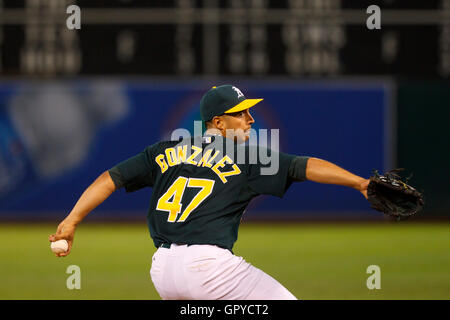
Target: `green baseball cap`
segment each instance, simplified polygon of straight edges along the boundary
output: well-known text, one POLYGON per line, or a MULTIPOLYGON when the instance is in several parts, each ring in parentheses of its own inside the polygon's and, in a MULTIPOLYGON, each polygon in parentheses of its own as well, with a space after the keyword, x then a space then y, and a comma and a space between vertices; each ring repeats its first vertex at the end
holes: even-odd
POLYGON ((233 113, 242 111, 252 107, 264 99, 246 99, 242 92, 236 87, 232 85, 221 85, 223 86, 213 87, 207 92, 203 96, 200 102, 200 111, 202 119, 204 122, 212 120, 214 117, 229 113, 233 113))

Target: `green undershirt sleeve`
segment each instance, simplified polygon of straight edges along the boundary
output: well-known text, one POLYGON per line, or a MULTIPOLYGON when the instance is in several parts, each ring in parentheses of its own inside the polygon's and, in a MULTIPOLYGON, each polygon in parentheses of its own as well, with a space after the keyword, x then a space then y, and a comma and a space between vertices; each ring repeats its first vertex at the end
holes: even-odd
POLYGON ((111 177, 116 187, 116 189, 119 189, 125 186, 125 183, 119 170, 117 167, 114 167, 108 170, 111 177))
POLYGON ((306 181, 306 170, 308 159, 311 157, 301 156, 297 156, 292 160, 289 169, 288 174, 289 180, 297 182, 306 181))

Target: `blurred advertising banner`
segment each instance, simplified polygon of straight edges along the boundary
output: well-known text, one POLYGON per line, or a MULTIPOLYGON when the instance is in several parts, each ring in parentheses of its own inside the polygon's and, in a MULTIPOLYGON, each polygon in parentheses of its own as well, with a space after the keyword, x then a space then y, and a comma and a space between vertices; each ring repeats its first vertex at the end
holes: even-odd
MULTIPOLYGON (((194 81, 184 82, 152 79, 135 81, 103 80, 80 80, 70 81, 23 81, 0 83, 0 219, 29 219, 36 220, 52 217, 62 218, 69 212, 81 194, 101 173, 159 140, 169 139, 174 129, 185 128, 193 133, 194 121, 200 121, 199 102, 202 94, 213 86, 231 82, 194 81)), ((279 129, 280 149, 284 152, 321 158, 332 162, 361 176, 368 177, 374 168, 381 171, 393 168, 395 161, 395 110, 392 98, 392 88, 390 82, 334 80, 330 81, 235 81, 231 83, 241 89, 247 98, 264 98, 263 102, 251 110, 256 122, 253 129, 279 129)), ((290 217, 312 215, 348 215, 362 218, 373 214, 364 198, 357 192, 348 188, 304 182, 292 185, 283 199, 264 197, 257 198, 250 205, 245 216, 254 217, 290 217)), ((128 194, 120 189, 91 214, 103 218, 134 219, 145 216, 151 193, 151 188, 128 194)))

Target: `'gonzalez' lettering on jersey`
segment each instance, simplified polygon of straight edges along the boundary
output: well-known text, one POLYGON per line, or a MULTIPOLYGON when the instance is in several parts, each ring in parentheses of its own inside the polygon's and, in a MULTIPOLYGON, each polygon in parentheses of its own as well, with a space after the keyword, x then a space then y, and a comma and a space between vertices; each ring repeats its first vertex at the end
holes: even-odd
POLYGON ((211 169, 221 180, 224 184, 228 182, 227 177, 241 174, 241 171, 231 158, 226 155, 214 164, 212 163, 216 158, 220 156, 221 151, 216 151, 212 156, 212 149, 206 150, 199 161, 195 160, 202 152, 202 148, 195 146, 191 146, 192 152, 188 158, 187 153, 187 145, 186 145, 175 148, 166 148, 164 154, 160 154, 154 159, 160 168, 162 173, 166 172, 169 168, 183 163, 193 165, 199 167, 206 167, 211 169), (228 171, 220 171, 228 164, 232 165, 232 170, 228 171))

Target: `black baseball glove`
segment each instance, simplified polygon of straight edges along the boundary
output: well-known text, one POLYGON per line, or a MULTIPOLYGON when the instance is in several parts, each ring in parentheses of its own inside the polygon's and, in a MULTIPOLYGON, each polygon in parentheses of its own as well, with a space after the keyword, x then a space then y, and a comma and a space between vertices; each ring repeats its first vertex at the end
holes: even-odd
POLYGON ((406 183, 408 179, 404 183, 397 173, 404 169, 395 169, 385 173, 384 175, 380 175, 377 170, 374 170, 369 183, 367 191, 368 200, 372 208, 378 211, 380 211, 396 219, 397 221, 406 219, 420 211, 424 204, 423 196, 422 193, 406 183))

